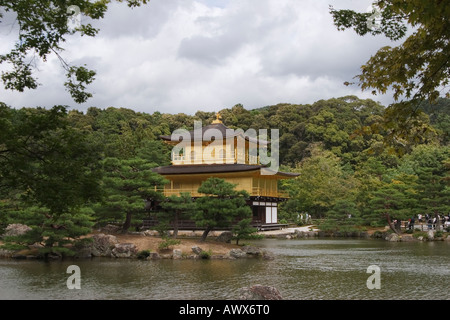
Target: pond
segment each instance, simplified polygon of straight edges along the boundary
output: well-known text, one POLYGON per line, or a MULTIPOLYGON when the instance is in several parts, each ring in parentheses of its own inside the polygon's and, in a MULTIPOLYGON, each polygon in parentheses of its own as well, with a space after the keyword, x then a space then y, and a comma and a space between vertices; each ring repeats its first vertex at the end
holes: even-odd
POLYGON ((275 260, 248 259, 232 260, 161 260, 153 261, 101 258, 45 262, 24 260, 20 261, 6 259, 0 260, 0 299, 21 300, 27 299, 50 300, 122 300, 126 299, 141 300, 221 300, 238 299, 240 288, 257 284, 269 285, 277 288, 286 300, 392 300, 427 299, 439 300, 450 299, 450 241, 420 242, 393 242, 371 239, 313 239, 291 240, 265 239, 253 241, 252 245, 263 247, 275 255, 275 260), (66 272, 70 264, 80 267, 81 289, 68 290, 67 280, 72 275, 66 272), (368 289, 367 279, 375 274, 366 272, 371 265, 379 268, 380 288, 368 289))

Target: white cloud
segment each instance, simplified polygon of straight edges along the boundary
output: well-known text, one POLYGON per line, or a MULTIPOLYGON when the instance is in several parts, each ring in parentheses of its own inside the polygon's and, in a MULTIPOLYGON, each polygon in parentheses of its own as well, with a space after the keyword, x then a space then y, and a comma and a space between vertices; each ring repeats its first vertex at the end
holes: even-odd
MULTIPOLYGON (((89 88, 95 96, 83 105, 75 105, 63 87, 64 73, 56 57, 39 66, 38 77, 43 86, 36 90, 18 93, 0 89, 0 100, 15 107, 52 106, 56 104, 66 104, 80 110, 93 106, 104 108, 111 106, 128 108, 149 113, 156 111, 175 113, 181 112, 193 114, 198 110, 212 111, 242 103, 246 108, 255 108, 278 103, 312 103, 318 100, 347 95, 357 95, 363 98, 373 97, 367 93, 363 93, 356 87, 345 87, 342 82, 348 81, 359 72, 359 68, 379 47, 390 43, 382 37, 359 37, 352 31, 339 32, 333 24, 328 5, 334 3, 337 8, 351 8, 364 11, 372 1, 290 0, 153 0, 146 6, 131 10, 124 4, 112 3, 104 19, 94 23, 102 31, 94 38, 71 38, 65 45, 64 57, 71 63, 84 64, 97 71, 96 81, 89 88)), ((385 96, 381 102, 389 102, 391 97, 385 96)), ((3 53, 6 47, 1 44, 0 49, 3 53)))

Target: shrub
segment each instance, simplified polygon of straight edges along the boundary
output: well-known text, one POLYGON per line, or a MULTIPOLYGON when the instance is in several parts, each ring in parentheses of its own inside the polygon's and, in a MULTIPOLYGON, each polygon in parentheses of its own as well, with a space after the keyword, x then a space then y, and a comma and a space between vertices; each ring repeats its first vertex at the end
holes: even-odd
POLYGON ((167 238, 164 241, 159 244, 158 248, 161 250, 167 249, 172 246, 175 245, 177 245, 181 243, 181 241, 179 240, 167 238))
POLYGON ((137 258, 140 259, 145 259, 150 256, 150 250, 143 250, 137 253, 137 258))
POLYGON ((202 251, 199 255, 201 259, 210 259, 212 254, 211 250, 206 251, 202 250, 202 251))
POLYGON ((437 237, 443 237, 443 231, 439 231, 441 230, 437 231, 436 231, 434 236, 437 237))
POLYGON ((413 237, 416 238, 421 237, 421 235, 424 239, 428 239, 428 233, 426 232, 421 231, 413 233, 413 237))

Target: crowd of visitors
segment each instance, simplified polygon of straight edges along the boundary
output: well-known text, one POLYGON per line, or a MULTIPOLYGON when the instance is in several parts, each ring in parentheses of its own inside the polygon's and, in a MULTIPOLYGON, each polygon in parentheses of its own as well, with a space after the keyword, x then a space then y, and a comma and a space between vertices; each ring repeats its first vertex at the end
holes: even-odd
POLYGON ((430 230, 436 230, 437 226, 439 229, 443 229, 449 226, 450 226, 450 213, 445 216, 446 215, 433 215, 427 214, 423 215, 418 213, 417 217, 413 216, 410 218, 406 224, 406 227, 411 230, 413 230, 415 225, 416 221, 422 225, 426 225, 429 231, 430 230))

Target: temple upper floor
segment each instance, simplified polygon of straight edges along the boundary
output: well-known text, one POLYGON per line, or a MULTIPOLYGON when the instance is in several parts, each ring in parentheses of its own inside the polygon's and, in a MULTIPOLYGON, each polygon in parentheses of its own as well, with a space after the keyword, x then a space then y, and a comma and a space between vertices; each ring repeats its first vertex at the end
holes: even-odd
POLYGON ((234 130, 227 127, 222 123, 218 114, 216 120, 210 125, 203 127, 197 122, 193 131, 188 131, 183 129, 175 130, 171 136, 160 136, 167 143, 173 145, 172 154, 172 165, 213 164, 241 164, 258 165, 262 163, 262 159, 268 159, 267 150, 268 142, 264 139, 254 130, 250 129, 245 132, 241 129, 234 130))

